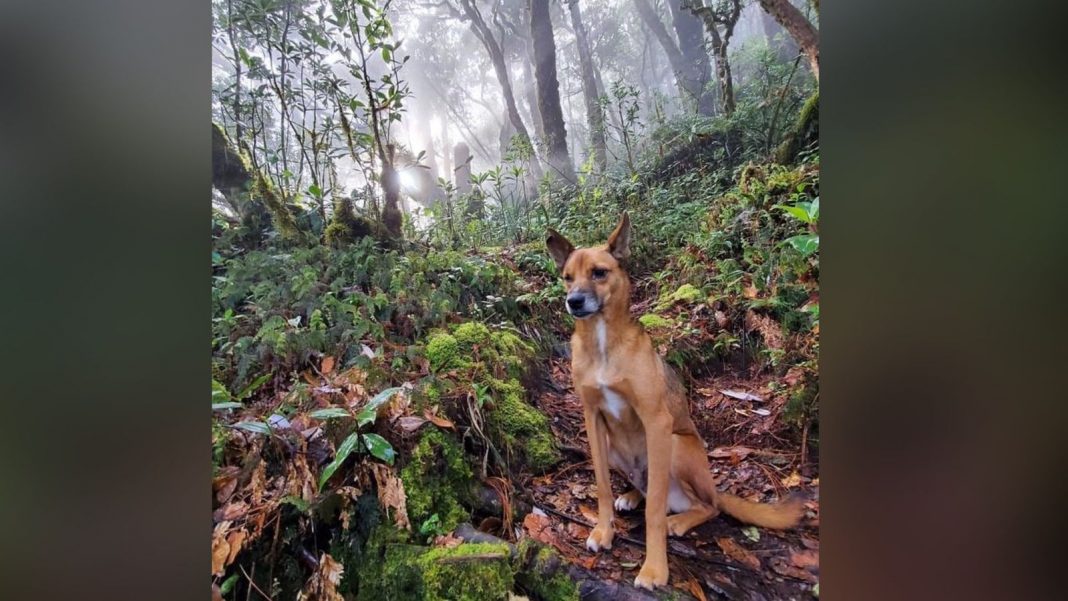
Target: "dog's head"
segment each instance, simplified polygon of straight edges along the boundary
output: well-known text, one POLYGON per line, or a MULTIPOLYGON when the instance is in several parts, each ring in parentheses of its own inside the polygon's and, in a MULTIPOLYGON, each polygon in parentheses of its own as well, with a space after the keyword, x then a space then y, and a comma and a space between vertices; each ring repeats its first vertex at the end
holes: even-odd
POLYGON ((566 291, 566 308, 568 313, 579 319, 587 318, 603 311, 615 303, 621 303, 626 307, 629 295, 629 280, 620 262, 629 255, 630 227, 629 215, 625 212, 604 246, 577 249, 564 237, 552 229, 548 230, 547 247, 563 279, 566 291))

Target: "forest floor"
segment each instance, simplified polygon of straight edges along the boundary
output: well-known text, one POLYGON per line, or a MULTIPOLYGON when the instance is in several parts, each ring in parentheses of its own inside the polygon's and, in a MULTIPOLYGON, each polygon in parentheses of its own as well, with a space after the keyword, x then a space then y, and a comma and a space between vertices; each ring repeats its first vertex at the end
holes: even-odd
MULTIPOLYGON (((819 574, 819 486, 817 454, 806 448, 807 461, 802 462, 797 443, 777 436, 769 422, 781 413, 775 406, 783 402, 769 387, 772 376, 742 377, 721 375, 690 382, 690 411, 709 452, 710 463, 720 489, 758 502, 799 493, 805 501, 806 515, 801 528, 786 532, 750 527, 722 514, 681 537, 669 539, 670 585, 698 599, 810 599, 819 574)), ((553 431, 569 459, 553 472, 524 481, 519 489, 529 491, 535 510, 526 516, 522 526, 530 536, 555 548, 565 559, 608 581, 630 584, 644 559, 644 504, 629 512, 617 513, 615 522, 616 542, 609 553, 592 554, 584 543, 596 518, 596 490, 580 402, 572 389, 569 359, 555 357, 536 403, 550 418, 553 431)), ((614 496, 629 488, 618 474, 612 473, 614 496)))

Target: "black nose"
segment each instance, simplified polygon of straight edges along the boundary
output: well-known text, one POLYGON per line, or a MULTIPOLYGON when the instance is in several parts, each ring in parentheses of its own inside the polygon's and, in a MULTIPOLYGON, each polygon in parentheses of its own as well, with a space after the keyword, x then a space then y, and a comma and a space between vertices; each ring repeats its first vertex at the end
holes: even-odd
POLYGON ((582 296, 572 296, 567 298, 567 303, 570 308, 575 310, 581 309, 584 305, 586 299, 582 296))

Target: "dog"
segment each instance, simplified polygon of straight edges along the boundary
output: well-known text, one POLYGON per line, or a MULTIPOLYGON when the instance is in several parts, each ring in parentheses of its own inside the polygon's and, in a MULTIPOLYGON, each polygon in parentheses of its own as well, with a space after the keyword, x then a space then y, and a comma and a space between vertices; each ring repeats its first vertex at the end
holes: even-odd
POLYGON ((675 373, 657 353, 642 326, 630 317, 630 280, 621 263, 630 253, 630 218, 625 212, 604 246, 577 249, 563 236, 549 228, 546 244, 564 282, 567 312, 576 319, 571 344, 573 386, 581 400, 595 475, 598 503, 598 521, 585 543, 590 552, 612 547, 614 510, 634 510, 644 497, 646 504, 646 558, 633 584, 650 590, 668 582, 667 535, 680 536, 722 511, 744 522, 773 529, 785 529, 798 525, 803 510, 799 498, 773 504, 754 503, 716 490, 704 444, 690 416, 684 387, 675 373), (634 488, 613 500, 609 467, 621 472, 634 488))

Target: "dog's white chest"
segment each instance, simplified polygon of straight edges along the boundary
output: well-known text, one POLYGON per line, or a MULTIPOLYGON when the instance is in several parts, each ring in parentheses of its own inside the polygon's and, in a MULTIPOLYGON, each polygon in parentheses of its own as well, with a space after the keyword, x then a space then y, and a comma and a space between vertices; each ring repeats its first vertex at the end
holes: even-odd
POLYGON ((595 325, 599 354, 597 379, 602 395, 602 410, 618 420, 622 419, 623 412, 626 406, 626 402, 622 397, 607 386, 605 373, 607 368, 608 359, 607 354, 607 334, 605 320, 599 317, 595 325))

